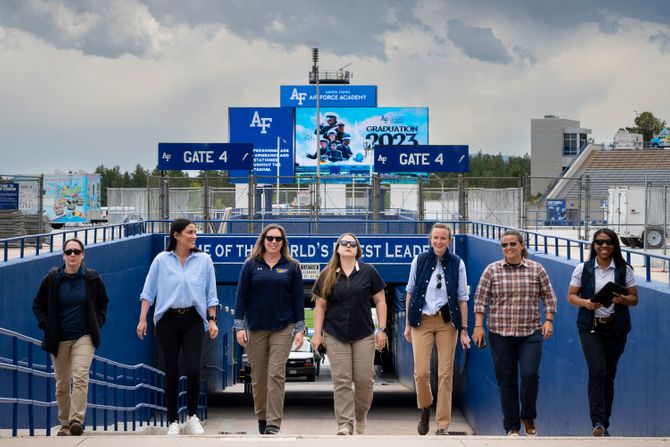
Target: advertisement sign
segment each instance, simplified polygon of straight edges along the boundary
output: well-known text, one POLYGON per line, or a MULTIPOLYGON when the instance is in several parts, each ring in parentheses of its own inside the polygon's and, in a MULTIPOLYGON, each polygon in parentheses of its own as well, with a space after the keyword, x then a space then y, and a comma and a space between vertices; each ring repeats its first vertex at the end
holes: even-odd
POLYGON ((385 173, 420 172, 426 173, 433 172, 469 172, 469 157, 467 145, 456 146, 452 145, 416 145, 414 146, 376 146, 374 154, 374 172, 385 173))
POLYGON ((546 207, 547 209, 546 214, 546 225, 565 225, 567 217, 566 214, 566 200, 546 200, 546 207))
MULTIPOLYGON (((365 262, 377 264, 410 264, 413 257, 429 249, 429 243, 425 235, 395 237, 381 236, 363 236, 359 238, 363 255, 361 259, 365 262)), ((251 253, 257 237, 253 235, 220 235, 214 236, 204 235, 198 237, 196 245, 211 256, 212 260, 215 264, 242 264, 251 253)), ((290 237, 289 250, 292 256, 308 266, 316 275, 317 269, 315 264, 326 265, 335 249, 337 236, 290 237)), ((163 243, 167 244, 167 237, 163 243)))
POLYGON ((44 201, 44 206, 47 216, 52 223, 87 223, 91 217, 90 212, 99 207, 100 175, 67 175, 61 176, 55 175, 53 176, 45 176, 44 183, 45 190, 44 201), (97 183, 97 186, 88 184, 90 182, 97 183))
MULTIPOLYGON (((377 86, 369 85, 319 85, 319 107, 377 107, 377 86)), ((280 103, 281 107, 316 107, 316 85, 282 85, 280 88, 280 103)))
MULTIPOLYGON (((260 176, 282 176, 281 183, 292 183, 294 172, 293 145, 293 109, 287 108, 267 108, 229 108, 229 130, 231 143, 251 143, 253 147, 253 174, 260 176)), ((246 177, 249 171, 230 171, 231 182, 246 182, 242 177, 246 177)), ((275 183, 277 179, 268 179, 268 183, 275 183)))
POLYGON ((344 108, 320 109, 319 128, 321 139, 319 143, 320 155, 317 152, 315 108, 295 108, 296 118, 295 126, 296 144, 296 174, 311 174, 315 172, 318 158, 321 173, 370 173, 373 163, 373 148, 377 145, 428 145, 428 108, 344 108))
POLYGON ((0 210, 17 210, 19 206, 19 183, 0 183, 0 210))
POLYGON ((213 170, 252 169, 252 152, 253 146, 249 144, 209 143, 158 143, 158 170, 213 170))

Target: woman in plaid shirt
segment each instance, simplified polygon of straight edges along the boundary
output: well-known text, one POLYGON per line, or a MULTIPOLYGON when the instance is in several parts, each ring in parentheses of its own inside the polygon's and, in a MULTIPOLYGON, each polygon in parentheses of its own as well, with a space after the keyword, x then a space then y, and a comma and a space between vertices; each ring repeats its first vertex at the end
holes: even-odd
POLYGON ((472 339, 477 346, 483 347, 485 333, 483 327, 484 313, 489 309, 487 325, 489 330, 489 338, 504 419, 503 423, 507 436, 519 436, 521 422, 528 436, 538 435, 535 423, 539 376, 539 367, 542 351, 543 341, 553 334, 553 317, 556 311, 557 300, 546 271, 540 264, 528 259, 522 236, 518 231, 509 230, 502 234, 501 243, 504 258, 487 266, 480 279, 474 298, 475 325, 472 339), (544 308, 545 322, 541 321, 540 297, 544 308), (521 393, 519 397, 519 369, 521 374, 521 393))

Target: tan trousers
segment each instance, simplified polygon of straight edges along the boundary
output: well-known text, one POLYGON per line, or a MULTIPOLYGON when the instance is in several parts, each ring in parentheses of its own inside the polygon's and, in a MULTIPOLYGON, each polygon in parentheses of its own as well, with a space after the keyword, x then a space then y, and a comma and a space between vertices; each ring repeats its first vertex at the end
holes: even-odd
POLYGON ((295 324, 290 324, 284 329, 277 331, 261 330, 249 332, 246 351, 251 368, 252 388, 255 412, 259 420, 266 420, 267 425, 274 425, 280 428, 283 415, 286 371, 286 364, 293 341, 292 331, 295 324))
POLYGON ((324 342, 330 362, 334 391, 334 410, 338 427, 347 423, 353 433, 354 421, 365 421, 373 399, 375 335, 353 342, 342 342, 334 337, 324 333, 324 342))
POLYGON ((417 404, 419 409, 431 406, 433 398, 430 383, 430 367, 433 345, 437 345, 438 359, 438 385, 436 415, 436 423, 438 429, 442 428, 447 429, 451 421, 453 376, 454 359, 457 340, 457 329, 450 323, 445 323, 441 315, 431 316, 423 315, 420 326, 411 328, 414 362, 414 374, 417 396, 417 404))
POLYGON ((61 425, 69 425, 69 422, 75 420, 83 424, 86 410, 90 367, 94 352, 94 347, 90 336, 86 335, 76 340, 64 341, 60 342, 57 356, 52 356, 56 381, 56 397, 58 405, 58 417, 61 425))

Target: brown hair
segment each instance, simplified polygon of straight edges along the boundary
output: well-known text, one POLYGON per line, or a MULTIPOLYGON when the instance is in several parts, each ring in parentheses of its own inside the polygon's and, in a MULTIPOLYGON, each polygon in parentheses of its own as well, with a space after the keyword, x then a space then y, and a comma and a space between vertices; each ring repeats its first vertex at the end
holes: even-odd
POLYGON ((265 237, 270 230, 275 229, 279 230, 283 239, 282 245, 280 251, 281 255, 292 263, 299 264, 298 261, 291 256, 288 249, 289 243, 284 228, 278 224, 269 224, 264 227, 259 235, 255 244, 247 260, 256 259, 261 259, 266 250, 264 244, 265 237))
POLYGON ((83 242, 80 240, 75 238, 71 238, 67 240, 66 240, 64 244, 63 245, 63 251, 65 251, 66 246, 67 248, 68 243, 73 242, 77 243, 79 245, 82 252, 83 254, 85 250, 83 242))
POLYGON ((506 236, 516 236, 517 238, 519 243, 523 245, 523 247, 521 253, 521 257, 523 258, 527 258, 528 256, 528 252, 524 243, 524 239, 520 231, 509 229, 511 230, 506 230, 501 236, 501 241, 506 236))
POLYGON ((444 229, 448 231, 450 240, 452 237, 452 230, 450 226, 444 223, 441 223, 437 222, 432 225, 431 230, 428 236, 429 240, 432 235, 433 230, 436 229, 444 229))
MULTIPOLYGON (((344 236, 349 236, 353 237, 357 244, 357 249, 355 258, 358 259, 362 256, 362 250, 359 239, 352 233, 344 233, 338 237, 333 253, 328 263, 319 276, 316 283, 319 285, 320 293, 320 297, 326 301, 335 285, 340 272, 336 271, 341 267, 338 249, 340 242, 344 236)), ((313 294, 312 299, 314 302, 316 299, 316 295, 313 294)))

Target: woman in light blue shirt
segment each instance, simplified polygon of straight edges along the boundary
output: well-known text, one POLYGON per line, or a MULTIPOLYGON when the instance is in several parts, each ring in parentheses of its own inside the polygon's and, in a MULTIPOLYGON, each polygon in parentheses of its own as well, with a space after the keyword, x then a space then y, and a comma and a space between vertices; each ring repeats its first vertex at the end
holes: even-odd
POLYGON ((167 249, 156 256, 151 265, 140 297, 141 303, 141 311, 137 331, 138 338, 143 339, 146 335, 147 324, 146 317, 150 306, 155 302, 154 320, 158 345, 165 361, 165 396, 168 420, 170 425, 167 435, 178 435, 180 431, 177 412, 179 371, 178 364, 180 350, 184 352, 186 375, 188 379, 187 396, 188 419, 186 425, 187 432, 191 434, 205 434, 196 414, 200 383, 201 349, 204 332, 208 332, 212 340, 218 335, 216 311, 219 304, 216 292, 216 280, 213 264, 209 255, 196 248, 196 227, 189 219, 177 219, 171 224, 167 249))

